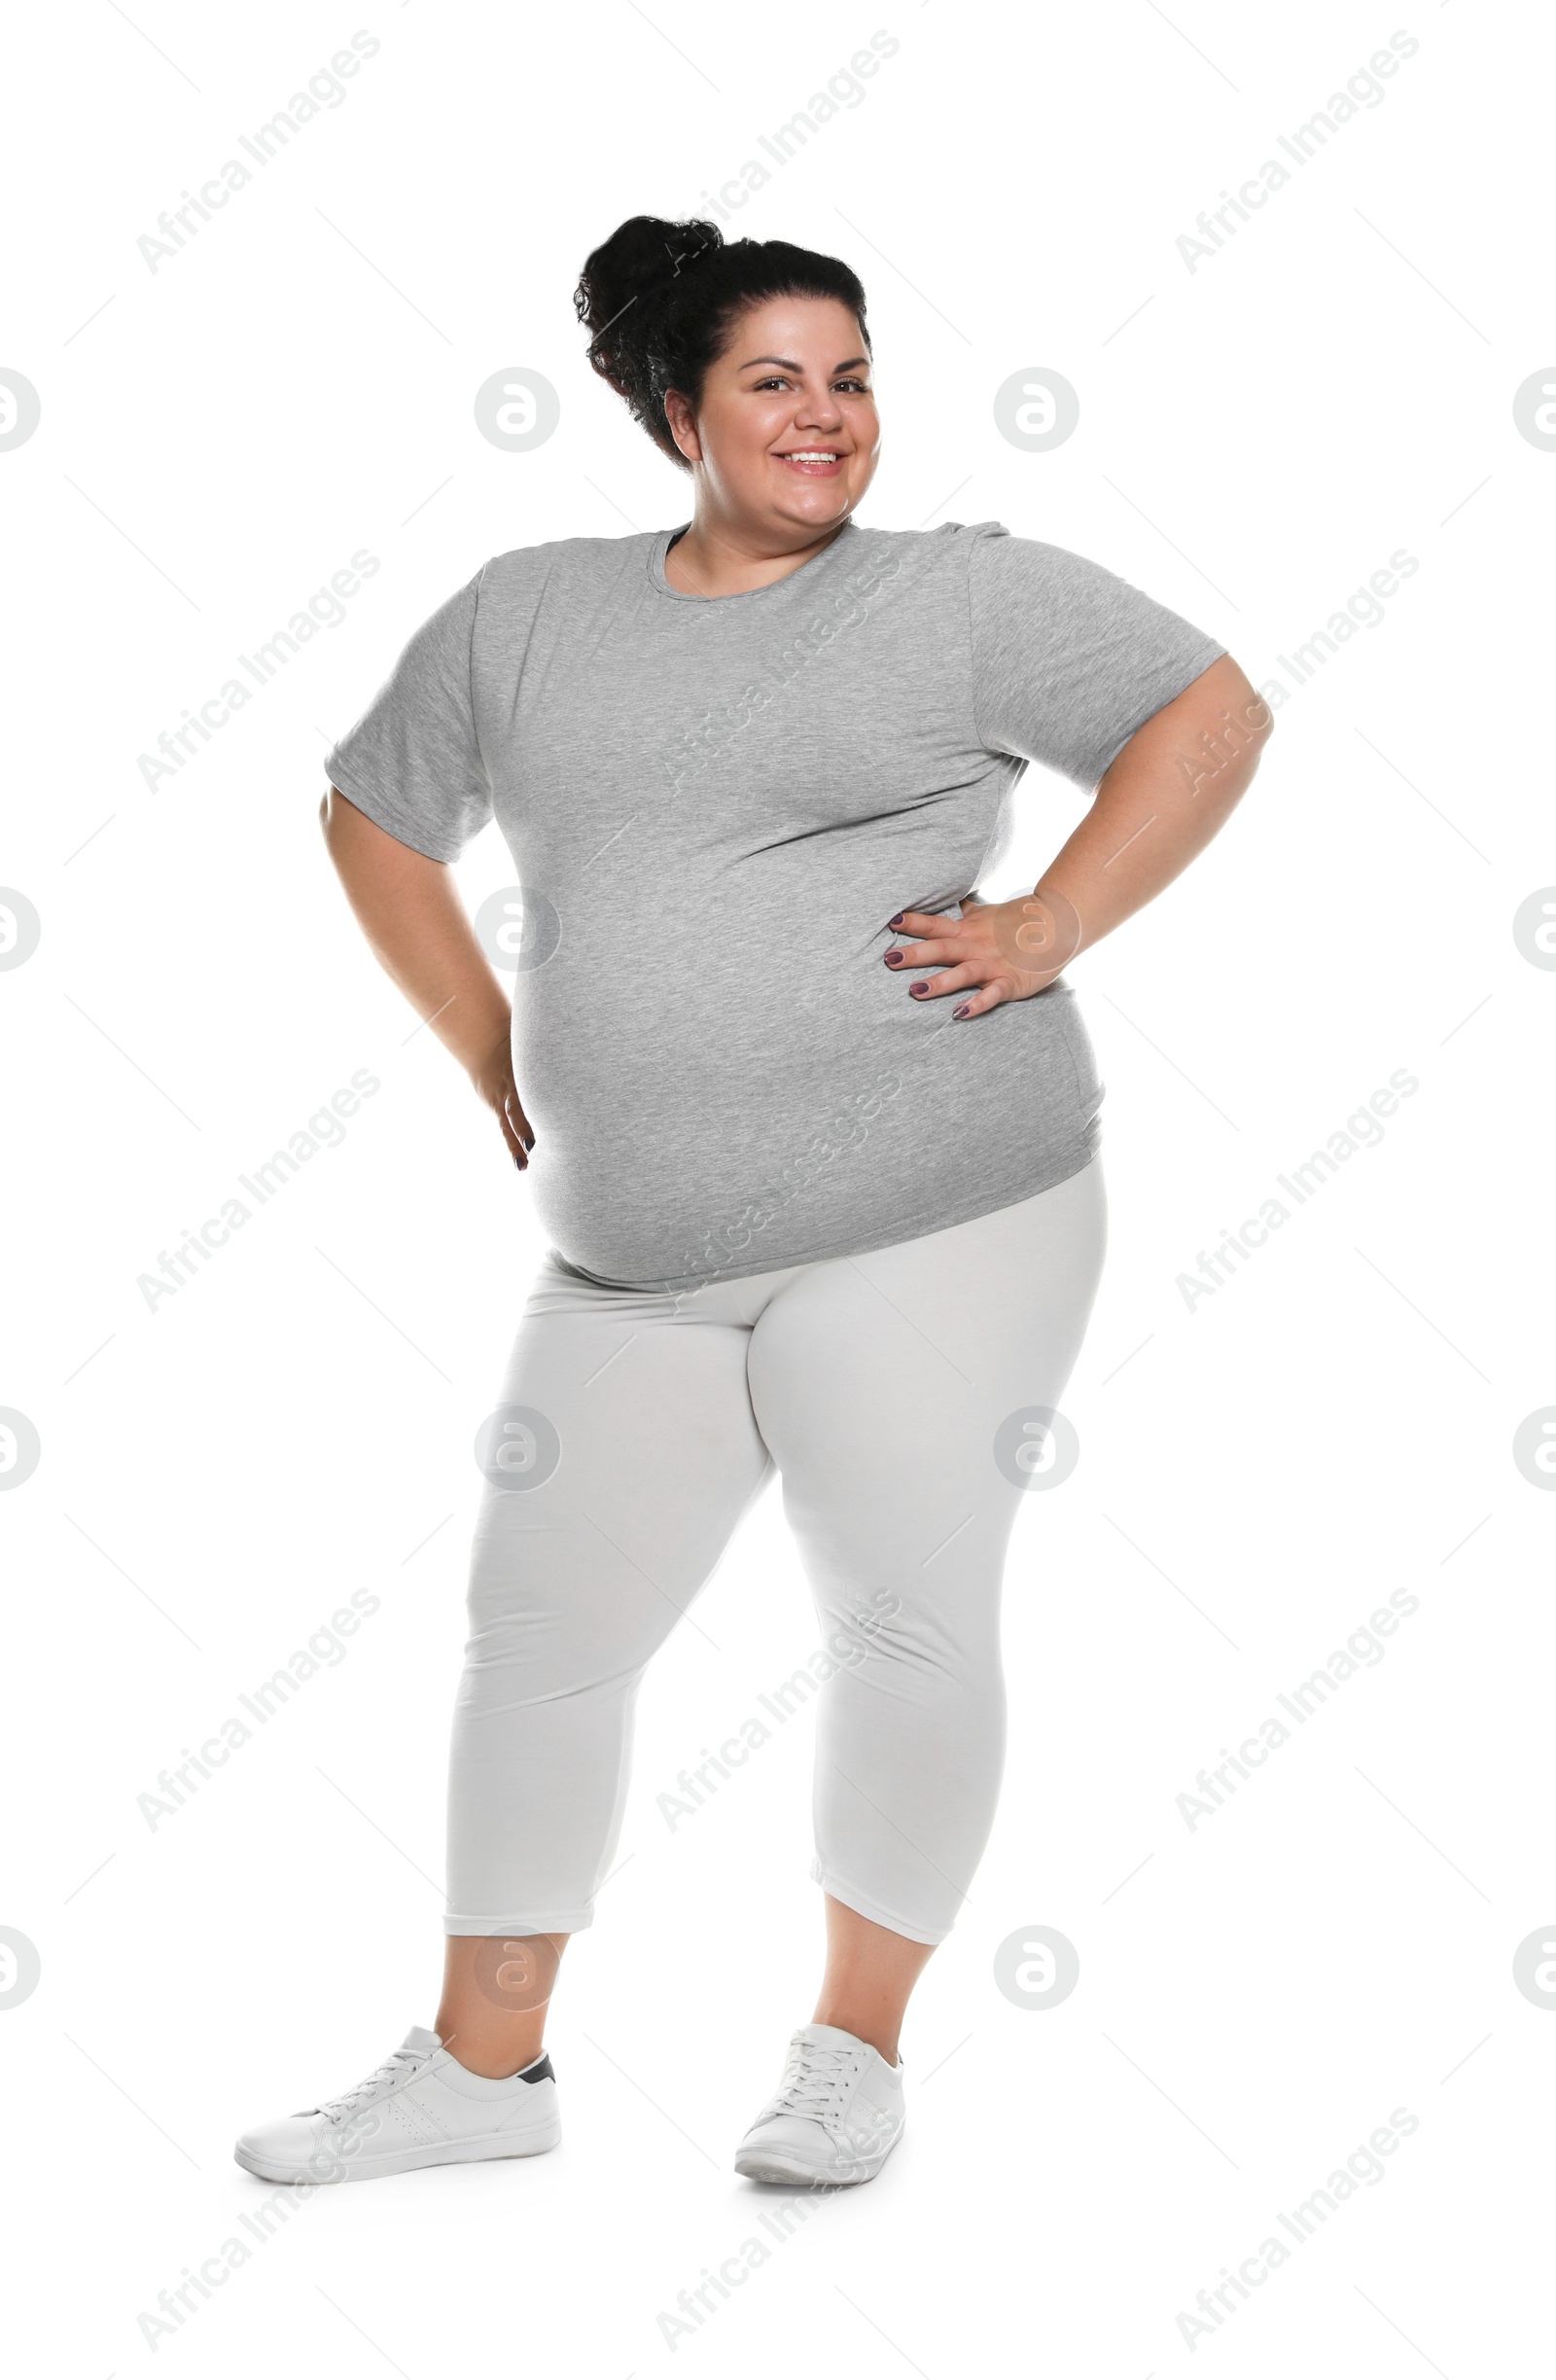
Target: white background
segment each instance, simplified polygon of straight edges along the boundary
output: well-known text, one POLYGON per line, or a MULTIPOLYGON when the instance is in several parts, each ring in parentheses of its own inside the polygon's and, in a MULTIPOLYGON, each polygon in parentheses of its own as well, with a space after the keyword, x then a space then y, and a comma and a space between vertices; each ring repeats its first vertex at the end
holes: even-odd
MULTIPOLYGON (((1401 548, 1419 570, 1289 701, 1243 811, 1186 879, 1074 971, 1105 1075, 1111 1265, 1067 1405, 1083 1446, 1074 1478, 1022 1510, 1008 1583, 1011 1754, 994 1844, 908 2017, 909 2131, 879 2182, 834 2198, 673 2349, 657 2318, 758 2231, 764 2196, 728 2168, 815 1989, 822 1907, 808 1863, 808 1720, 799 1719, 673 1833, 654 1800, 812 1650, 816 1625, 770 1490, 697 1608, 650 1674, 620 1870, 568 1959, 551 2030, 567 2135, 557 2155, 321 2192, 154 2351, 174 2371, 437 2374, 483 2360, 587 2373, 1032 2370, 1132 2380, 1195 2362, 1246 2375, 1506 2373, 1546 2331, 1553 2014, 1514 1988, 1514 1950, 1556 1917, 1549 1830, 1550 1499, 1514 1467, 1513 1431, 1555 1398, 1545 1250, 1552 977, 1514 947, 1513 911, 1555 876, 1544 733, 1552 456, 1515 429, 1513 390, 1549 364, 1548 26, 1504 9, 976 8, 913 3, 826 20, 709 6, 222 11, 151 0, 32 13, 11 28, 8 366, 40 389, 41 427, 1 461, 13 696, 1 877, 41 913, 37 954, 0 978, 12 1120, 1 1401, 36 1424, 43 1459, 0 1504, 9 1653, 3 1736, 11 1843, 0 1913, 40 1954, 37 1990, 2 2011, 16 2362, 89 2379, 147 2362, 139 2322, 269 2193, 230 2162, 238 2129, 348 2085, 437 2007, 444 1754, 482 1419, 542 1242, 487 1116, 358 940, 319 842, 320 762, 417 623, 496 551, 683 520, 687 488, 588 370, 569 299, 584 255, 629 212, 690 213, 882 25, 898 53, 746 207, 738 228, 843 254, 866 282, 887 444, 865 521, 996 520, 1096 557, 1219 636, 1259 683, 1401 548), (155 1312, 135 1284, 360 1067, 381 1081, 345 1134, 155 1312), (364 23, 380 51, 296 141, 154 273, 135 245, 364 23), (381 1598, 347 1652, 155 1830, 136 1802, 358 1588, 381 1598), (1420 1089, 1232 1281, 1189 1309, 1176 1281, 1399 1068, 1420 1089), (1191 1830, 1176 1799, 1398 1588, 1420 1608, 1293 1740, 1191 1830), (362 548, 382 567, 281 674, 155 792, 136 763, 362 548), (1190 272, 1175 244, 1403 25, 1419 50, 1257 216, 1190 272), (1419 2127, 1288 2263, 1191 2350, 1177 2320, 1399 2108, 1419 2127), (562 398, 553 438, 511 455, 477 434, 474 391, 508 367, 544 372, 562 398), (1076 435, 1037 455, 999 435, 993 391, 1024 368, 1059 370, 1080 392, 1076 435), (998 1946, 1039 1923, 1075 1942, 1081 1979, 1060 2007, 1017 2007, 994 1984, 998 1946)), ((1032 882, 1081 805, 1034 769, 1002 895, 1032 882)), ((459 868, 472 904, 513 872, 493 829, 459 868)))

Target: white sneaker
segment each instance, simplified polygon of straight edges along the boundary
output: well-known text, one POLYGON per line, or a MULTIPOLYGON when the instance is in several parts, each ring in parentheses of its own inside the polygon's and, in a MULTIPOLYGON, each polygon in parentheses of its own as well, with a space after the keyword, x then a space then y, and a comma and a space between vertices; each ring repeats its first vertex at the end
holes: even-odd
POLYGON ((554 2077, 548 2056, 544 2055, 511 2078, 483 2078, 458 2063, 433 2031, 413 2026, 399 2050, 353 2090, 319 2106, 262 2125, 241 2135, 233 2152, 238 2165, 270 2182, 313 2185, 367 2179, 435 2165, 537 2154, 554 2147, 561 2138, 554 2077))
POLYGON ((865 2182, 876 2176, 904 2128, 902 2063, 890 2067, 873 2047, 841 2029, 814 2022, 798 2028, 792 2038, 782 2082, 744 2138, 734 2159, 735 2171, 749 2178, 772 2183, 840 2185, 865 2182))

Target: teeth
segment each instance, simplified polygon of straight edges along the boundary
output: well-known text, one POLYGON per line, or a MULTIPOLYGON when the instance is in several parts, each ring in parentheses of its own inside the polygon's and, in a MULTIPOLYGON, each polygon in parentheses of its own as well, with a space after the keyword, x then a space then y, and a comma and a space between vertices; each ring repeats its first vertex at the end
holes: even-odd
POLYGON ((804 450, 786 455, 783 459, 829 463, 841 458, 833 451, 804 450))

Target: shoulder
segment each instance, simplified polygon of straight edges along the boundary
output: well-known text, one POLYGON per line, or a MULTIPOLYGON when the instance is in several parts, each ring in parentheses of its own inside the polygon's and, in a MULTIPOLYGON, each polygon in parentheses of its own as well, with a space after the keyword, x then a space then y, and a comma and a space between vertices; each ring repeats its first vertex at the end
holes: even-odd
POLYGON ((1043 540, 1014 533, 999 521, 986 521, 969 525, 948 524, 973 568, 1006 575, 1055 576, 1096 570, 1101 567, 1076 551, 1043 540))
POLYGON ((642 569, 660 531, 650 531, 618 538, 573 537, 516 548, 490 557, 477 576, 481 596, 538 589, 556 580, 566 585, 612 583, 623 570, 642 569))
POLYGON ((972 553, 989 544, 1011 545, 1010 533, 997 520, 969 524, 950 520, 926 529, 894 529, 866 526, 852 522, 845 578, 856 592, 866 595, 879 586, 897 597, 913 593, 919 602, 960 613, 966 602, 972 553))
POLYGON ((979 542, 990 539, 1008 540, 1010 532, 998 520, 969 524, 949 520, 928 529, 895 530, 863 525, 853 521, 853 543, 862 559, 879 563, 896 562, 901 565, 930 564, 954 558, 960 562, 979 542))
POLYGON ((1126 604, 1140 592, 1108 566, 1071 549, 1037 538, 1014 534, 998 522, 983 522, 959 531, 959 543, 966 553, 970 589, 975 617, 989 607, 1022 606, 1070 612, 1079 608, 1126 604))
POLYGON ((1121 585, 1107 569, 1065 548, 1012 533, 1002 521, 992 519, 970 523, 947 521, 926 530, 860 529, 853 579, 902 589, 916 588, 934 607, 959 611, 970 618, 975 637, 984 633, 988 622, 1019 617, 1028 622, 1117 597, 1121 585))
POLYGON ((946 521, 925 530, 858 529, 859 553, 884 572, 896 567, 971 576, 973 580, 1060 588, 1088 574, 1100 573, 1100 566, 1064 548, 1011 532, 1002 521, 989 519, 972 523, 946 521))

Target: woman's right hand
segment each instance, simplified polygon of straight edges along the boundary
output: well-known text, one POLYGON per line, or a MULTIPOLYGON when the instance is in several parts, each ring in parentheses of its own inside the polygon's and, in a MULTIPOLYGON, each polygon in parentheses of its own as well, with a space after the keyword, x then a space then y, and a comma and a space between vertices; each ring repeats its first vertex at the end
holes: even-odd
POLYGON ((516 1092, 511 1058, 511 999, 478 942, 454 884, 451 867, 398 841, 333 786, 320 807, 326 842, 351 905, 373 954, 436 1036, 463 1065, 480 1096, 496 1115, 514 1166, 525 1170, 535 1138, 516 1092))
POLYGON ((513 1075, 510 1036, 506 1031, 484 1060, 471 1072, 476 1090, 497 1118, 514 1165, 520 1170, 527 1169, 528 1154, 534 1145, 534 1134, 520 1103, 513 1075))

